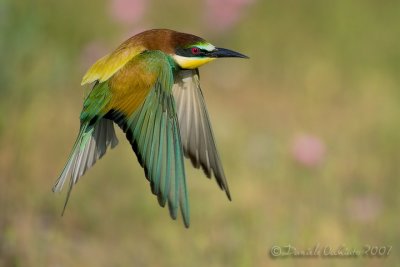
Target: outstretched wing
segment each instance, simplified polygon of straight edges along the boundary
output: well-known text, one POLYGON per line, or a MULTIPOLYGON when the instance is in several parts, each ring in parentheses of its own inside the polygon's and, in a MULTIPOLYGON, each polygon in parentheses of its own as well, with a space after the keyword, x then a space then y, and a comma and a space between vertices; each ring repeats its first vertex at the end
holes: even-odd
POLYGON ((138 160, 145 171, 145 175, 150 182, 152 192, 158 197, 159 204, 164 207, 167 202, 172 219, 176 219, 180 207, 185 226, 189 227, 189 210, 181 140, 174 99, 172 93, 173 79, 172 66, 167 55, 159 51, 146 51, 134 58, 132 64, 127 64, 121 74, 117 73, 115 77, 110 79, 111 92, 119 92, 121 97, 112 100, 109 113, 104 117, 114 121, 123 129, 137 156, 138 160), (139 106, 133 110, 129 105, 134 102, 127 101, 133 94, 137 94, 137 86, 148 87, 148 92, 139 106), (124 82, 114 82, 121 78, 124 82), (134 74, 145 75, 139 78, 134 74), (143 80, 142 84, 137 82, 143 80))
POLYGON ((103 110, 107 105, 110 98, 108 87, 106 83, 96 83, 88 97, 85 99, 84 106, 81 116, 81 125, 79 133, 67 163, 53 188, 54 192, 60 192, 67 178, 70 178, 69 188, 64 206, 63 214, 67 204, 73 187, 79 179, 88 169, 94 165, 96 161, 104 155, 109 147, 114 148, 118 143, 118 142, 114 129, 113 122, 109 120, 102 118, 103 110))
POLYGON ((181 135, 185 156, 190 159, 194 167, 198 168, 202 168, 206 175, 209 179, 213 173, 220 188, 225 191, 228 198, 231 199, 229 190, 220 158, 216 146, 209 118, 200 86, 198 69, 193 70, 181 70, 175 77, 175 83, 173 87, 173 93, 176 103, 181 135))

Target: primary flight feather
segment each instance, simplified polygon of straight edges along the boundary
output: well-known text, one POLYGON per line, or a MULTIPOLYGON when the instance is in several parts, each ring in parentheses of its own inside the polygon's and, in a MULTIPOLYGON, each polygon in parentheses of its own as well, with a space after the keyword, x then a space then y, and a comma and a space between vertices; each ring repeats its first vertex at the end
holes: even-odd
POLYGON ((248 58, 246 56, 228 49, 217 48, 200 37, 165 29, 156 29, 143 32, 132 37, 123 43, 113 52, 98 60, 83 77, 82 85, 93 83, 93 88, 84 101, 83 108, 80 117, 80 130, 67 163, 53 188, 54 193, 60 191, 68 177, 69 187, 63 211, 67 205, 72 188, 79 178, 104 155, 109 147, 114 148, 118 143, 114 128, 114 122, 123 130, 145 172, 145 177, 149 180, 152 193, 156 195, 159 203, 163 207, 167 204, 172 218, 176 219, 180 209, 186 228, 190 225, 188 197, 183 157, 189 158, 195 168, 201 168, 208 177, 214 176, 220 188, 226 192, 227 197, 231 199, 228 186, 216 146, 209 118, 200 86, 198 67, 219 57, 231 57, 248 58))

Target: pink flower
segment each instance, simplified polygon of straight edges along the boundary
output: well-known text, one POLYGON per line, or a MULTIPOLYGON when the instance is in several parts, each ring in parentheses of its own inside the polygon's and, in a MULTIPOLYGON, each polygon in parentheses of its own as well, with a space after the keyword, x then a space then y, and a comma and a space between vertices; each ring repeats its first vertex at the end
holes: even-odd
POLYGON ((128 24, 132 24, 141 20, 145 12, 147 6, 145 0, 111 0, 110 5, 111 3, 111 15, 114 20, 121 23, 128 24))
POLYGON ((307 167, 315 167, 319 165, 323 160, 325 156, 326 151, 324 143, 316 136, 308 135, 300 135, 295 137, 292 148, 292 154, 294 159, 299 163, 307 167))
POLYGON ((206 0, 206 21, 212 29, 221 30, 225 30, 232 27, 240 20, 246 7, 253 3, 256 0, 206 0))

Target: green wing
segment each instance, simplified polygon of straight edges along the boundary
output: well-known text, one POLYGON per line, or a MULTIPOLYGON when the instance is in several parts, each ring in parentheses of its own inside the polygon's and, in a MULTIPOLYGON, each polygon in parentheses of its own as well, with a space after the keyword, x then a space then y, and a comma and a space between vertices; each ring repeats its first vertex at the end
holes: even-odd
POLYGON ((167 55, 158 51, 149 51, 140 55, 140 61, 144 61, 148 66, 149 75, 154 72, 157 73, 155 81, 149 93, 139 108, 132 115, 124 114, 117 109, 110 112, 106 117, 112 119, 122 128, 131 144, 137 156, 139 162, 144 169, 146 177, 150 182, 152 193, 157 195, 159 204, 164 207, 167 202, 172 219, 176 219, 180 207, 185 226, 189 228, 189 210, 183 157, 183 153, 179 128, 174 99, 172 94, 173 78, 172 66, 167 55))
POLYGON ((85 100, 83 109, 81 115, 81 125, 79 133, 70 155, 68 161, 53 188, 53 192, 60 192, 67 178, 70 178, 69 188, 64 206, 63 214, 67 204, 73 187, 89 168, 93 166, 106 152, 109 147, 113 148, 118 144, 118 140, 115 134, 113 122, 107 119, 102 118, 103 110, 109 101, 111 96, 110 96, 107 83, 96 83, 91 92, 85 100))

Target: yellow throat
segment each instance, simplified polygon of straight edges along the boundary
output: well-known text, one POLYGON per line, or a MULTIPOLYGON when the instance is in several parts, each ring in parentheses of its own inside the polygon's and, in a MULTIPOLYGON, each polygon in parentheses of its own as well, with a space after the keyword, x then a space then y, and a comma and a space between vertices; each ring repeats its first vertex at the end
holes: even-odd
POLYGON ((216 59, 217 58, 203 57, 186 57, 177 55, 173 55, 173 57, 175 61, 181 68, 186 69, 194 69, 199 67, 203 65, 216 59))

